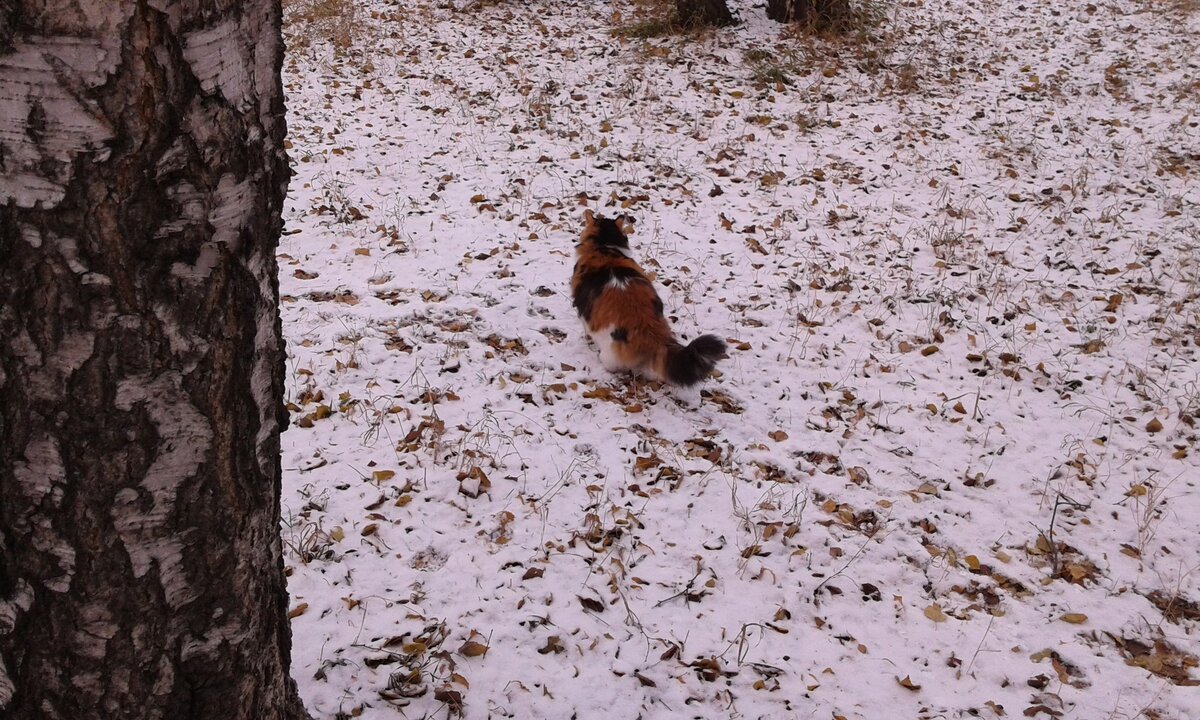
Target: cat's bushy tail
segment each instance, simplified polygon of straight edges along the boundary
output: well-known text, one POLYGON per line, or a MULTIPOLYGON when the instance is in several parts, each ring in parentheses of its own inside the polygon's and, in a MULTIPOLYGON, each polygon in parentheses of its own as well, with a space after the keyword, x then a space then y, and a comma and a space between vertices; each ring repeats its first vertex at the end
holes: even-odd
POLYGON ((656 369, 661 378, 673 384, 690 387, 706 377, 715 366, 717 361, 726 356, 726 346, 724 341, 714 335, 707 334, 696 338, 685 346, 673 341, 668 344, 660 362, 661 367, 656 369))

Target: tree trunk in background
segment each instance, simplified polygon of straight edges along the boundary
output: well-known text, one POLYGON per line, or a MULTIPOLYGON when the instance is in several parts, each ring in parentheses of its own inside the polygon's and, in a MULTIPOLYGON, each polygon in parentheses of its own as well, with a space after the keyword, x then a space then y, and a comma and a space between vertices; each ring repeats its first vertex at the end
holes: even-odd
POLYGON ((289 674, 290 640, 279 528, 283 361, 275 256, 287 179, 279 0, 160 1, 6 0, 0 7, 0 716, 10 720, 120 718, 288 720, 307 717, 289 674))
POLYGON ((831 22, 850 15, 849 0, 767 0, 767 14, 770 19, 782 22, 794 22, 808 24, 818 24, 831 22))
POLYGON ((699 26, 710 25, 723 26, 733 24, 734 20, 725 0, 676 0, 676 19, 685 26, 699 26))

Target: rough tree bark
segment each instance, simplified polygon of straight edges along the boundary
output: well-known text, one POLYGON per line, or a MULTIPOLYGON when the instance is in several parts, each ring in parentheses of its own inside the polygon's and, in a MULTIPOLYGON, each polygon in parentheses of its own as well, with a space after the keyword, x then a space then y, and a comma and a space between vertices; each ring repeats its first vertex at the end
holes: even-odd
POLYGON ((279 0, 4 0, 0 5, 0 716, 11 720, 113 718, 306 718, 289 673, 290 635, 279 532, 283 362, 275 256, 288 173, 284 137, 279 0))
POLYGON ((767 14, 770 19, 782 22, 794 22, 806 24, 818 24, 822 22, 828 22, 848 16, 850 11, 849 0, 767 0, 767 14))
POLYGON ((676 0, 676 19, 684 26, 704 26, 708 25, 721 26, 734 24, 734 18, 728 7, 726 0, 676 0))

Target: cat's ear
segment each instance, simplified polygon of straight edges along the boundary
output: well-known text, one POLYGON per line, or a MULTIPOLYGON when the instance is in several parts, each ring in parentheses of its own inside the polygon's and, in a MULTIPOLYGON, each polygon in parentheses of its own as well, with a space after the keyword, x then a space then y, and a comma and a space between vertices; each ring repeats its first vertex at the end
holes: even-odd
POLYGON ((595 216, 591 209, 585 209, 584 214, 585 223, 589 228, 595 224, 595 216))
POLYGON ((632 217, 628 215, 620 215, 615 220, 618 229, 624 234, 629 235, 634 228, 634 222, 632 217))

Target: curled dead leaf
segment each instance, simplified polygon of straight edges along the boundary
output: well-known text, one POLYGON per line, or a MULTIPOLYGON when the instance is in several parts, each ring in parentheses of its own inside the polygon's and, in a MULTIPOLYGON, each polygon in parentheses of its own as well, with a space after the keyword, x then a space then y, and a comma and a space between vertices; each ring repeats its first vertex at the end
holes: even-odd
POLYGON ((473 640, 467 640, 458 649, 458 653, 466 657, 473 657, 482 656, 486 654, 488 650, 488 646, 473 640))
POLYGON ((847 472, 850 479, 854 484, 859 485, 869 484, 870 480, 869 473, 864 467, 858 466, 853 466, 847 469, 847 472))
POLYGON ((600 613, 604 611, 605 607, 603 603, 597 599, 579 596, 578 597, 580 603, 585 609, 596 613, 600 613))

